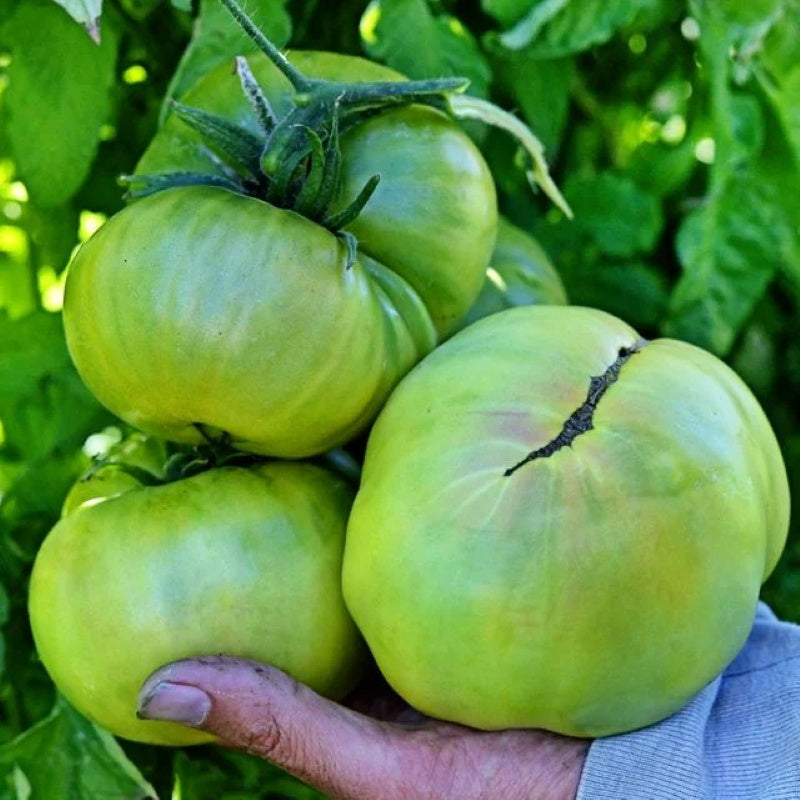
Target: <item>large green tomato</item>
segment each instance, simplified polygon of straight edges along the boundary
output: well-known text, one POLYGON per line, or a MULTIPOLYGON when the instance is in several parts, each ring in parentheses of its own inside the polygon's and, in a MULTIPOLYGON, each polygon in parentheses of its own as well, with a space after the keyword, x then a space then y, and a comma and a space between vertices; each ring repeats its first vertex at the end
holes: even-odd
POLYGON ((540 306, 507 310, 476 323, 434 351, 400 383, 374 425, 368 442, 362 481, 349 522, 343 574, 345 600, 386 678, 407 701, 428 714, 482 728, 539 727, 577 736, 601 736, 645 726, 673 713, 727 665, 742 645, 751 626, 761 584, 779 558, 788 528, 789 498, 785 468, 771 427, 750 391, 724 363, 692 345, 664 338, 645 343, 630 326, 602 312, 578 307, 540 306))
POLYGON ((29 606, 33 633, 39 655, 57 687, 79 710, 117 735, 141 742, 178 745, 209 741, 209 736, 174 724, 139 720, 135 716, 137 693, 149 674, 163 664, 183 657, 221 653, 273 663, 327 696, 341 698, 358 679, 366 650, 342 600, 340 576, 345 525, 353 494, 349 487, 326 471, 310 464, 273 462, 249 468, 221 467, 164 486, 137 488, 103 499, 107 484, 97 481, 98 503, 84 501, 54 527, 37 556, 31 579, 29 606))
MULTIPOLYGON (((333 232, 291 211, 217 187, 199 186, 172 188, 136 202, 111 219, 77 254, 68 272, 63 319, 70 352, 83 379, 103 404, 136 427, 167 439, 195 444, 221 436, 240 449, 282 457, 300 457, 323 451, 346 440, 370 423, 399 378, 457 325, 478 295, 495 239, 497 216, 494 183, 479 150, 451 119, 430 107, 411 106, 384 111, 342 134, 342 180, 334 208, 347 205, 372 175, 380 173, 381 181, 359 216, 346 229, 358 239, 358 258, 348 269, 345 245, 333 232)), ((139 172, 187 171, 224 174, 226 169, 194 130, 172 115, 141 160, 139 172)), ((258 124, 228 65, 205 76, 182 100, 188 105, 199 107, 254 130, 258 124)), ((306 74, 339 80, 396 80, 396 73, 361 59, 320 53, 294 53, 292 59, 306 74)), ((252 56, 249 63, 278 116, 286 112, 291 96, 288 82, 264 56, 252 56)))

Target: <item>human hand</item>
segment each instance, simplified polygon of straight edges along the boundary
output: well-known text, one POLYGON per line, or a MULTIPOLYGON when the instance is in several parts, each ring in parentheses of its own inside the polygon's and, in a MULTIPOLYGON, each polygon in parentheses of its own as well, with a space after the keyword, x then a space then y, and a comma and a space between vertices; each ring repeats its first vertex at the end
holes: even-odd
POLYGON ((485 732, 425 718, 390 696, 364 698, 364 693, 351 699, 357 710, 327 700, 275 668, 254 662, 221 656, 177 661, 156 671, 145 683, 140 694, 138 714, 143 718, 176 721, 214 734, 223 745, 267 759, 332 797, 350 800, 479 800, 574 800, 589 742, 535 730, 485 732))

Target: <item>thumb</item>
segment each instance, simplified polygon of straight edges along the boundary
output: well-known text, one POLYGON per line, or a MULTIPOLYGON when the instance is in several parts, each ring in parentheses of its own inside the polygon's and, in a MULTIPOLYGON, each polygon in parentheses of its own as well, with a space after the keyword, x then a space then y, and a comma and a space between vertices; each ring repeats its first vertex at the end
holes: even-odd
POLYGON ((276 668, 254 662, 220 656, 177 661, 158 670, 145 682, 139 696, 138 714, 141 718, 178 722, 216 735, 222 744, 267 759, 331 796, 352 799, 400 796, 392 785, 394 776, 403 776, 396 748, 392 747, 389 726, 325 699, 276 668))

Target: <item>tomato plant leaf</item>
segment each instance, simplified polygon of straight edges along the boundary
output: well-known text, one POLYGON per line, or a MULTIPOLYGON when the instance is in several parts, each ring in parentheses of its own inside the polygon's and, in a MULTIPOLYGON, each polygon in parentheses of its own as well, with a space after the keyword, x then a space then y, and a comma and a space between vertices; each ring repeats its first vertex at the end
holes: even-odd
POLYGON ((537 134, 548 152, 556 147, 561 138, 568 114, 570 85, 574 72, 574 66, 571 58, 553 59, 506 58, 498 59, 496 70, 499 80, 521 110, 526 121, 537 134))
POLYGON ((0 350, 5 356, 0 363, 0 418, 5 418, 10 409, 22 398, 31 393, 42 378, 64 370, 70 364, 59 315, 39 311, 14 321, 0 314, 0 350))
POLYGON ((641 189, 629 178, 609 172, 604 172, 594 176, 576 176, 571 178, 565 186, 565 194, 575 214, 576 225, 587 233, 601 251, 611 256, 624 257, 652 250, 663 228, 663 218, 660 204, 657 198, 641 189))
POLYGON ((676 193, 684 188, 699 166, 694 150, 696 142, 687 137, 676 146, 662 141, 641 143, 633 152, 628 167, 627 174, 642 188, 650 193, 660 197, 676 193))
POLYGON ((544 58, 555 58, 576 53, 609 40, 618 29, 632 23, 640 13, 649 12, 652 6, 657 5, 654 0, 584 0, 580 3, 563 0, 544 0, 529 6, 527 13, 509 29, 492 39, 508 50, 517 51, 525 48, 528 55, 544 58))
POLYGON ((70 16, 77 22, 83 25, 92 40, 98 45, 100 41, 100 19, 102 8, 102 0, 55 0, 56 3, 65 9, 70 16))
POLYGON ((773 203, 768 189, 748 176, 734 173, 709 201, 686 217, 678 233, 677 248, 683 274, 672 295, 669 317, 663 331, 668 335, 694 342, 720 355, 725 355, 732 345, 736 334, 765 290, 780 264, 775 257, 777 242, 792 235, 783 216, 773 203))
POLYGON ((15 321, 0 315, 0 418, 4 437, 0 449, 0 561, 2 572, 14 575, 30 563, 43 535, 55 521, 68 488, 86 466, 87 460, 80 448, 89 434, 103 427, 112 419, 83 386, 69 359, 58 315, 38 311, 15 321))
POLYGON ((156 797, 155 791, 128 759, 112 736, 84 718, 64 700, 59 697, 50 715, 7 744, 0 747, 0 777, 16 785, 27 784, 32 798, 47 798, 51 800, 95 800, 100 797, 111 797, 123 800, 142 800, 156 797))
MULTIPOLYGON (((727 15, 734 6, 691 2, 691 8, 700 23, 700 50, 706 65, 715 150, 706 202, 686 216, 678 231, 676 246, 683 273, 672 294, 669 315, 663 329, 667 334, 692 341, 723 356, 729 352, 736 337, 779 269, 796 270, 800 245, 790 209, 797 201, 791 201, 780 174, 773 180, 763 180, 773 168, 768 151, 781 147, 779 142, 764 146, 769 132, 761 106, 755 96, 734 91, 731 84, 743 65, 731 59, 741 41, 753 41, 754 28, 770 29, 772 19, 754 22, 750 11, 746 14, 747 29, 738 14, 731 19, 727 15)), ((773 10, 774 3, 760 4, 763 13, 773 10)), ((783 158, 782 173, 795 174, 783 158)))
POLYGON ((36 309, 40 301, 29 256, 28 238, 23 228, 9 225, 0 229, 0 309, 15 317, 22 316, 36 309))
POLYGON ((470 80, 469 93, 485 97, 491 75, 489 64, 471 33, 456 17, 446 14, 435 15, 425 0, 372 0, 362 17, 360 27, 362 42, 370 57, 383 62, 412 78, 419 79, 462 75, 470 80))
POLYGON ((180 787, 182 796, 196 800, 217 800, 233 796, 228 793, 232 786, 241 787, 241 796, 284 798, 295 800, 322 800, 323 795, 303 784, 274 765, 251 756, 215 749, 213 753, 205 753, 201 759, 194 754, 198 751, 183 750, 177 753, 174 760, 176 780, 180 787))
POLYGON ((4 432, 3 448, 0 452, 0 463, 23 460, 26 465, 19 471, 13 471, 6 485, 0 485, 0 507, 6 516, 8 504, 26 498, 21 511, 57 509, 70 480, 76 476, 77 467, 73 451, 80 446, 88 435, 109 420, 109 416, 83 386, 69 359, 59 316, 40 311, 15 321, 0 315, 0 351, 5 355, 0 364, 0 416, 4 432), (52 480, 37 483, 27 478, 28 471, 40 468, 47 460, 63 466, 52 480), (26 485, 32 490, 25 494, 26 485))
POLYGON ((50 0, 28 0, 17 7, 4 28, 11 44, 12 56, 8 72, 9 83, 6 93, 7 131, 21 177, 25 182, 32 199, 40 206, 52 207, 63 203, 75 193, 88 175, 99 142, 101 125, 106 122, 110 109, 110 87, 113 83, 116 54, 116 36, 112 26, 106 25, 100 46, 90 40, 65 11, 50 0))
MULTIPOLYGON (((192 36, 167 90, 166 99, 178 98, 204 74, 227 60, 233 65, 234 58, 239 55, 245 55, 256 51, 256 46, 235 21, 219 0, 200 0, 200 5, 192 36)), ((250 0, 247 5, 247 13, 276 46, 281 47, 288 41, 291 31, 291 20, 285 8, 285 0, 250 0)), ((165 114, 166 104, 162 110, 162 122, 165 114)))
POLYGON ((500 39, 504 46, 512 50, 521 49, 538 38, 545 25, 559 15, 569 4, 569 0, 544 0, 542 2, 532 5, 527 12, 512 28, 501 35, 500 39))
POLYGON ((570 295, 570 299, 574 304, 596 307, 623 318, 640 331, 654 331, 665 315, 669 297, 667 281, 662 273, 651 264, 635 262, 626 262, 574 264, 562 273, 570 295))
POLYGON ((783 128, 785 136, 791 145, 796 163, 800 166, 800 0, 787 0, 785 12, 777 18, 758 46, 752 64, 753 71, 760 86, 770 101, 783 128))
POLYGON ((481 0, 481 7, 485 13, 497 20, 505 26, 509 26, 518 20, 531 10, 532 3, 528 0, 481 0))

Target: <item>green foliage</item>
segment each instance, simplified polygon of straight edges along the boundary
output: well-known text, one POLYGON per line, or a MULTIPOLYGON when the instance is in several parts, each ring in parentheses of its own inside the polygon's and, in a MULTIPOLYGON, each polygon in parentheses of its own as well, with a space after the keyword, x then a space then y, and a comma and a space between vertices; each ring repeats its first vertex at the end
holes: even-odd
POLYGON ((178 752, 174 760, 176 781, 180 787, 182 797, 198 800, 251 800, 257 798, 276 800, 287 798, 294 800, 317 800, 323 796, 309 787, 303 786, 297 781, 269 764, 235 753, 221 751, 211 748, 202 748, 198 750, 178 752))
POLYGON ((0 749, 0 798, 46 798, 66 797, 78 800, 95 800, 100 797, 112 797, 124 800, 143 800, 156 797, 155 792, 125 755, 117 742, 110 734, 94 725, 76 712, 63 700, 59 698, 49 716, 0 749))
POLYGON ((723 185, 710 197, 705 205, 695 210, 685 218, 678 232, 676 243, 678 255, 684 272, 671 297, 670 315, 665 325, 665 332, 673 337, 688 339, 718 353, 728 353, 735 337, 779 267, 779 258, 764 258, 782 239, 792 235, 781 212, 770 203, 768 187, 744 174, 731 173, 723 185))
POLYGON ((659 3, 654 0, 586 0, 580 4, 563 0, 543 0, 537 3, 515 3, 517 9, 512 9, 509 3, 485 4, 502 20, 509 20, 511 11, 524 10, 524 15, 511 27, 498 36, 499 45, 513 51, 526 49, 528 54, 540 58, 555 58, 585 51, 593 46, 607 42, 619 29, 631 24, 640 14, 646 18, 656 12, 667 16, 675 5, 671 3, 659 3))
POLYGON ((627 257, 652 250, 663 227, 663 220, 661 207, 656 197, 640 189, 631 179, 608 172, 602 172, 596 175, 574 176, 565 184, 565 194, 575 214, 575 224, 569 227, 586 233, 591 241, 604 253, 612 256, 627 257))
POLYGON ((470 79, 469 92, 486 97, 490 75, 488 64, 473 35, 456 17, 448 14, 436 15, 425 0, 372 0, 361 19, 360 31, 366 52, 371 58, 385 63, 412 78, 422 79, 449 76, 463 76, 470 79))
POLYGON ((109 113, 110 89, 114 79, 116 44, 113 25, 106 25, 101 44, 97 46, 67 14, 50 0, 26 0, 6 22, 4 34, 11 46, 11 65, 8 71, 9 85, 5 102, 8 116, 7 132, 20 174, 33 198, 42 207, 55 207, 71 197, 85 180, 97 150, 101 128, 109 113))
POLYGON ((86 29, 88 34, 95 42, 99 42, 100 37, 99 20, 102 8, 102 0, 56 0, 57 3, 63 7, 72 18, 83 25, 86 29))
MULTIPOLYGON (((796 508, 800 503, 800 427, 795 399, 800 391, 800 0, 760 0, 756 2, 693 0, 480 0, 341 0, 250 0, 245 7, 279 45, 364 54, 416 77, 464 74, 475 92, 521 115, 544 142, 553 173, 577 216, 572 222, 529 191, 515 145, 504 135, 470 126, 494 171, 502 213, 537 238, 561 274, 571 302, 604 308, 624 318, 647 336, 671 335, 697 343, 727 359, 757 393, 777 431, 793 485, 796 508)), ((121 426, 84 389, 68 359, 59 314, 64 273, 74 247, 123 204, 117 175, 131 172, 158 125, 166 97, 179 96, 206 70, 253 48, 214 0, 0 0, 0 798, 134 797, 233 798, 312 798, 316 793, 261 761, 211 748, 172 752, 122 744, 125 752, 56 697, 32 646, 26 611, 27 578, 35 551, 56 519, 69 484, 89 464, 89 454, 116 439, 109 426, 121 426)), ((782 562, 763 594, 780 615, 800 622, 800 533, 795 522, 782 562)))

